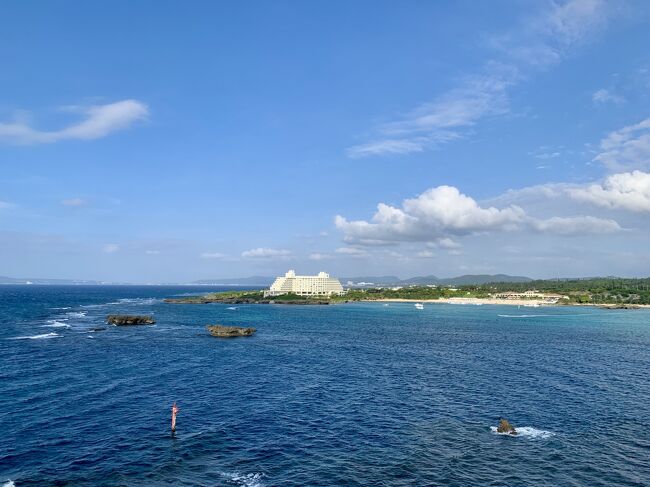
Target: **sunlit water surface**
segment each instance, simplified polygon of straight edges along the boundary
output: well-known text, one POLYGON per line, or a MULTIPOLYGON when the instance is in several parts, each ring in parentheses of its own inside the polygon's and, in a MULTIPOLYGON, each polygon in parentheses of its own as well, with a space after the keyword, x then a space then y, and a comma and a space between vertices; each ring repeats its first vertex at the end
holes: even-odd
POLYGON ((410 304, 363 303, 325 306, 239 305, 175 305, 163 303, 161 298, 202 291, 209 288, 112 286, 0 286, 0 485, 219 485, 229 486, 384 485, 603 486, 650 485, 650 310, 609 311, 594 308, 427 305, 420 311, 410 304), (204 325, 212 323, 252 326, 258 330, 254 337, 224 340, 207 336, 204 325), (154 313, 157 325, 123 328, 104 324, 107 313, 154 313), (518 438, 499 435, 492 430, 502 415, 521 429, 518 438), (180 408, 177 434, 172 438, 169 431, 170 407, 175 400, 180 408))

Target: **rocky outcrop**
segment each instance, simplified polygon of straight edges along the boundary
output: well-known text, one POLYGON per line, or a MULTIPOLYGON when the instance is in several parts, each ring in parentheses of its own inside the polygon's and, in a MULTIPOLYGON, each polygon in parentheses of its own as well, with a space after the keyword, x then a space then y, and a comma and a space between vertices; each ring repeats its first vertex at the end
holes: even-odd
POLYGON ((141 325, 145 325, 154 324, 155 322, 152 316, 146 315, 108 315, 106 319, 107 323, 119 326, 141 325))
POLYGON ((507 434, 514 435, 518 434, 514 426, 507 420, 502 418, 499 423, 498 427, 497 428, 497 432, 507 434))
POLYGON ((210 334, 215 337, 224 338, 228 338, 244 336, 250 336, 257 332, 255 328, 247 327, 249 328, 232 326, 214 325, 207 325, 206 328, 210 334))
POLYGON ((234 298, 230 297, 224 298, 217 296, 189 296, 191 297, 175 298, 168 298, 164 299, 164 303, 179 304, 209 304, 213 303, 232 304, 268 304, 268 300, 249 298, 234 298))
POLYGON ((330 305, 330 300, 314 298, 296 299, 274 299, 262 297, 258 298, 236 297, 229 297, 209 296, 195 296, 179 298, 168 298, 164 299, 164 303, 177 304, 207 304, 216 303, 232 305, 245 304, 276 304, 299 305, 330 305))
POLYGON ((638 309, 641 307, 639 306, 634 304, 618 303, 616 304, 606 304, 599 306, 599 308, 604 309, 614 310, 623 309, 638 309))

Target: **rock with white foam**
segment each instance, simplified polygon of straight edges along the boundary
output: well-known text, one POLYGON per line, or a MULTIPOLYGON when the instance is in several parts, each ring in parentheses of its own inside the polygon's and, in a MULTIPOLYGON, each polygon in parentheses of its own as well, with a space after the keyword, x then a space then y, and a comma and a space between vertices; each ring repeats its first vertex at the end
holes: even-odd
POLYGON ((499 424, 496 429, 497 432, 502 434, 517 435, 517 431, 515 428, 507 419, 501 418, 499 424))
POLYGON ((151 316, 147 315, 108 315, 106 320, 110 324, 118 326, 146 325, 154 324, 155 320, 151 316))

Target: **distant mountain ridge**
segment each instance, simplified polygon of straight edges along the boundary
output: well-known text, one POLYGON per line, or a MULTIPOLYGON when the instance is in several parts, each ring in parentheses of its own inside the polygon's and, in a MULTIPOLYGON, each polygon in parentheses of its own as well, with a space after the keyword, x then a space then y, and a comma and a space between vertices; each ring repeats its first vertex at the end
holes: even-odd
POLYGON ((30 284, 71 285, 75 284, 78 285, 95 285, 102 284, 102 282, 93 280, 58 279, 36 278, 13 278, 4 276, 0 276, 0 284, 30 284))
POLYGON ((203 285, 240 286, 270 286, 275 279, 274 277, 256 276, 250 276, 252 277, 238 278, 214 279, 205 279, 193 281, 189 284, 203 285))
MULTIPOLYGON (((523 276, 512 276, 504 274, 484 275, 465 275, 449 278, 439 278, 434 275, 420 276, 404 279, 389 275, 377 276, 340 277, 339 279, 344 286, 366 287, 379 286, 439 285, 475 285, 497 282, 523 283, 533 281, 533 279, 523 276)), ((186 284, 197 285, 240 286, 269 287, 276 277, 258 276, 240 278, 210 279, 197 280, 186 284)), ((57 279, 35 278, 16 278, 0 276, 0 284, 83 285, 100 285, 109 283, 93 280, 57 279)))
POLYGON ((344 285, 350 282, 357 284, 361 282, 368 284, 383 285, 405 286, 412 285, 477 285, 495 282, 505 282, 520 283, 534 281, 530 278, 525 276, 514 276, 503 274, 487 275, 489 274, 483 274, 479 275, 464 275, 448 278, 439 278, 433 275, 423 276, 418 276, 406 279, 385 280, 379 276, 374 282, 372 277, 364 277, 362 282, 357 278, 341 278, 340 280, 344 285))
MULTIPOLYGON (((422 276, 418 276, 406 279, 401 279, 396 276, 371 276, 339 277, 339 279, 344 286, 390 286, 427 285, 462 285, 483 284, 495 282, 507 282, 520 283, 533 281, 533 279, 523 276, 514 276, 503 274, 487 275, 489 274, 483 274, 479 275, 465 275, 449 278, 439 278, 434 275, 422 276)), ((205 285, 262 286, 270 286, 275 279, 274 277, 254 276, 246 278, 208 279, 194 281, 190 284, 205 285)))

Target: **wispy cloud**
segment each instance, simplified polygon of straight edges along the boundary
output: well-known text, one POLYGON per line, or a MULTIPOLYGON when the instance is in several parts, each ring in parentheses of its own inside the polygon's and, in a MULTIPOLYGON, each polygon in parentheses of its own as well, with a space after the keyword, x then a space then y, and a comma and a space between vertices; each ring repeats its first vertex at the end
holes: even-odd
POLYGON ((1 201, 0 199, 0 210, 6 209, 10 209, 15 207, 16 206, 12 203, 5 201, 1 201))
POLYGON ((73 198, 69 199, 66 199, 61 201, 62 206, 73 207, 80 207, 85 205, 86 203, 83 199, 79 198, 73 198))
POLYGON ((369 255, 366 250, 354 247, 342 247, 335 250, 336 253, 347 256, 361 258, 366 257, 369 255))
POLYGON ((308 256, 309 260, 318 261, 329 260, 334 258, 331 254, 323 253, 312 253, 308 256))
POLYGON ((145 254, 148 255, 158 255, 162 252, 158 250, 145 250, 145 254))
POLYGON ((433 251, 429 250, 423 250, 416 253, 416 257, 423 258, 433 258, 435 257, 435 253, 433 251))
POLYGON ((292 254, 289 250, 268 248, 258 247, 260 248, 256 248, 242 252, 241 256, 244 258, 259 259, 285 259, 290 258, 292 254))
POLYGON ((105 244, 102 248, 103 252, 108 254, 112 254, 117 252, 120 250, 120 246, 118 244, 108 243, 110 244, 105 244))
POLYGON ((601 141, 600 146, 601 151, 594 159, 602 164, 610 170, 629 170, 650 168, 650 117, 639 123, 622 128, 611 133, 601 141))
POLYGON ((610 14, 609 4, 601 0, 570 0, 565 2, 549 3, 548 8, 537 16, 524 22, 518 29, 503 35, 494 37, 492 43, 501 55, 487 62, 477 74, 466 76, 457 87, 429 102, 417 107, 401 118, 375 128, 375 136, 370 140, 347 149, 348 156, 354 158, 370 156, 404 154, 424 151, 464 136, 467 128, 475 125, 482 119, 509 113, 508 90, 526 77, 528 72, 546 68, 560 61, 571 48, 587 38, 606 24, 610 14), (498 58, 505 56, 505 61, 498 58))
POLYGON ((76 106, 72 107, 65 107, 66 111, 71 111, 81 114, 84 118, 79 122, 57 130, 40 130, 33 127, 24 119, 18 119, 11 122, 0 123, 0 141, 18 144, 33 144, 52 143, 64 140, 88 140, 101 138, 109 135, 114 132, 128 128, 135 123, 147 119, 149 112, 148 107, 142 102, 135 100, 124 100, 113 103, 83 107, 76 106))
POLYGON ((510 67, 490 65, 487 74, 467 78, 461 86, 443 95, 433 102, 423 104, 401 119, 378 127, 380 138, 351 147, 347 150, 348 156, 355 158, 374 155, 403 154, 422 151, 460 138, 463 134, 458 130, 474 125, 478 120, 487 116, 502 114, 508 112, 508 101, 506 95, 506 88, 513 83, 517 73, 510 67))
POLYGON ((615 220, 610 219, 606 219, 590 216, 580 216, 576 217, 554 217, 547 219, 529 219, 530 227, 539 232, 564 236, 578 236, 596 234, 604 234, 617 232, 623 230, 615 220))
POLYGON ((205 252, 199 255, 203 259, 222 259, 226 257, 226 255, 222 253, 216 252, 205 252))
POLYGON ((606 89, 599 89, 592 94, 592 101, 597 104, 611 103, 620 104, 625 102, 625 98, 610 91, 606 89))

